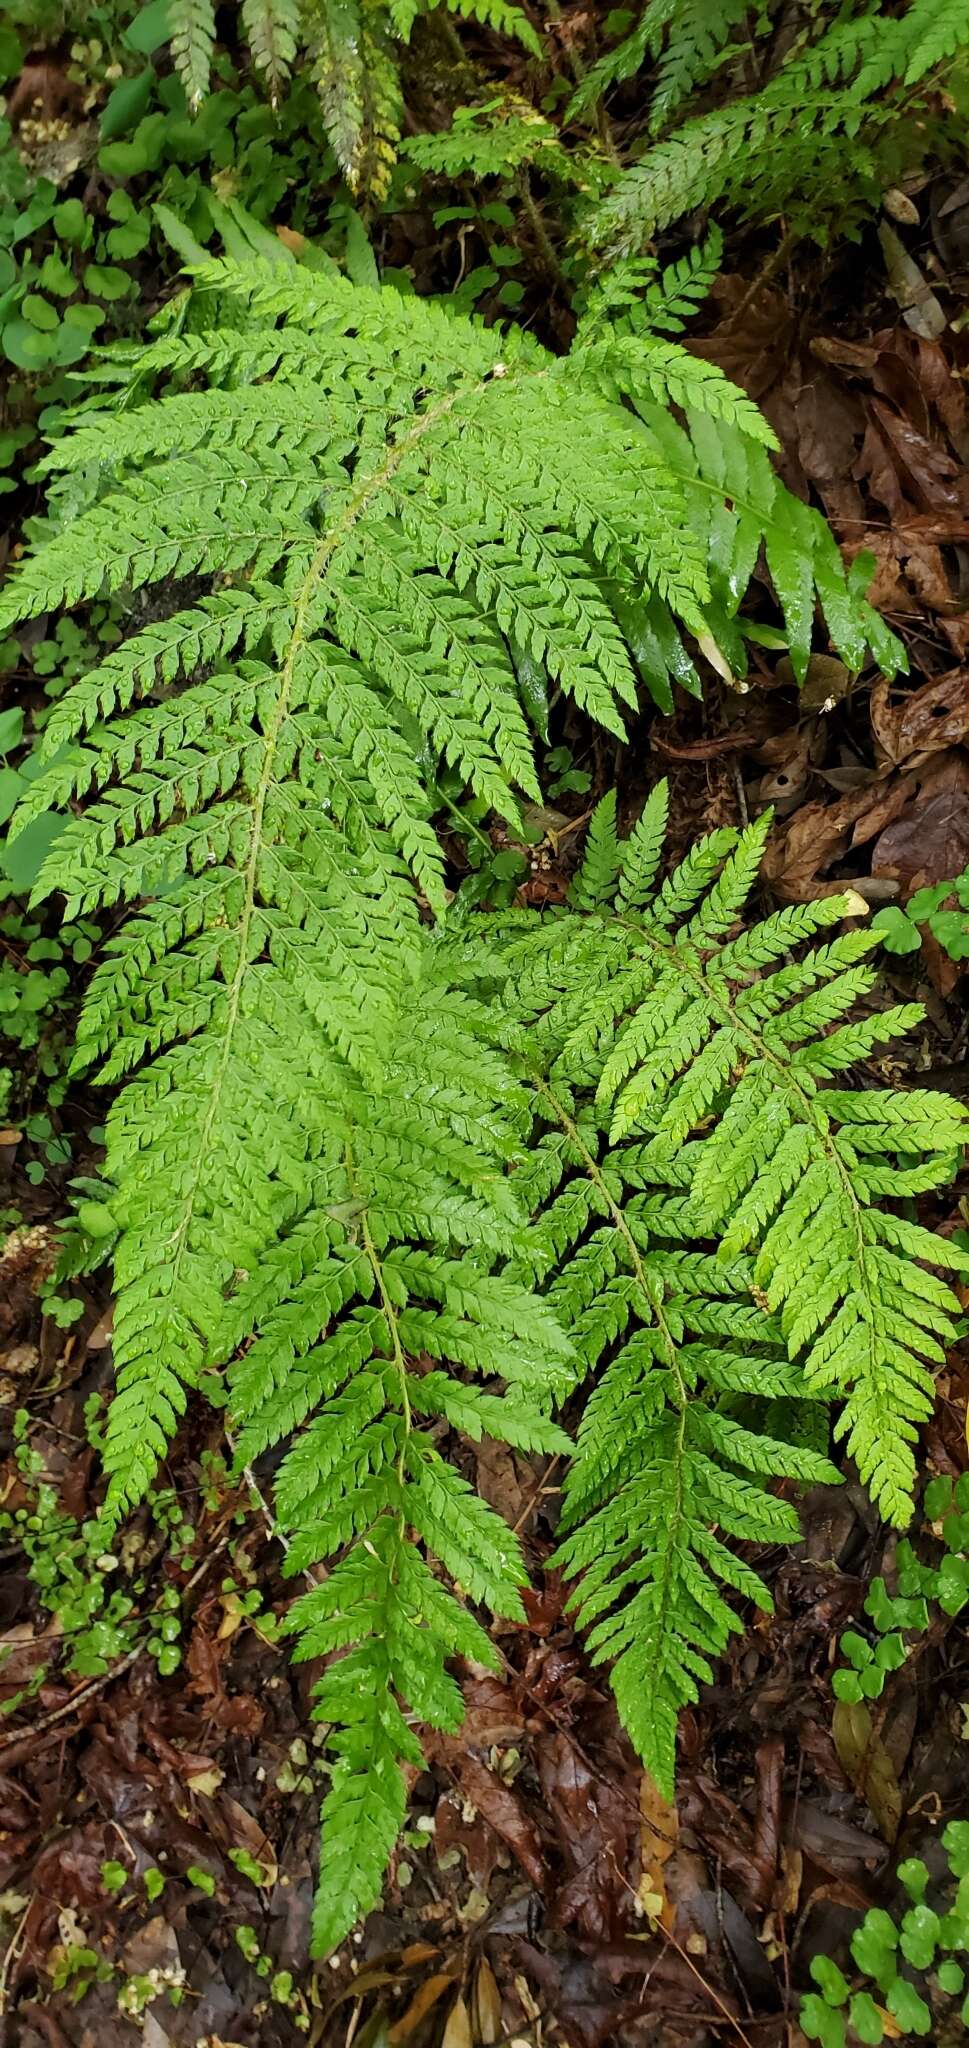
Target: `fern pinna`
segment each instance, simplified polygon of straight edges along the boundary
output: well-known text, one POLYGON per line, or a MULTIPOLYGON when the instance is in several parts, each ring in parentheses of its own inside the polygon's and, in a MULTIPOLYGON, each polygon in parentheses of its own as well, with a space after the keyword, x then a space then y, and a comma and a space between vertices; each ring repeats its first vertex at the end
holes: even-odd
POLYGON ((767 1485, 774 1478, 837 1479, 825 1453, 824 1403, 837 1403, 836 1429, 886 1519, 903 1526, 911 1514, 916 1430, 932 1410, 933 1368, 954 1336, 955 1297, 922 1263, 966 1270, 967 1256, 886 1205, 944 1181, 969 1135, 969 1111, 941 1094, 837 1085, 844 1070, 911 1026, 922 1012, 910 1004, 844 1022, 875 983, 865 959, 878 935, 859 928, 798 952, 846 915, 841 897, 783 909, 745 931, 736 929, 757 873, 768 822, 701 840, 659 888, 666 791, 658 787, 628 841, 617 841, 613 797, 596 811, 570 915, 503 919, 498 947, 517 994, 507 1034, 546 1131, 528 1165, 530 1198, 539 1208, 526 1265, 568 1333, 586 1373, 609 1360, 584 1409, 566 1489, 560 1564, 579 1581, 575 1602, 597 1658, 611 1660, 620 1713, 648 1768, 671 1794, 676 1719, 736 1624, 720 1587, 769 1605, 764 1585, 724 1538, 770 1545, 797 1535, 797 1513, 767 1485))
POLYGON ((233 1345, 259 1333, 231 1371, 230 1413, 239 1418, 237 1461, 241 1470, 281 1439, 297 1435, 276 1476, 274 1501, 291 1575, 339 1559, 326 1576, 297 1599, 287 1618, 298 1658, 332 1660, 316 1690, 335 1763, 326 1800, 313 1938, 315 1953, 327 1953, 375 1902, 406 1808, 404 1765, 422 1762, 410 1718, 451 1730, 461 1719, 461 1693, 445 1664, 455 1653, 492 1667, 498 1662, 490 1636, 465 1606, 467 1598, 520 1620, 523 1570, 517 1541, 441 1452, 441 1429, 497 1438, 527 1451, 567 1451, 570 1444, 549 1413, 571 1385, 570 1348, 551 1306, 501 1272, 509 1258, 527 1256, 528 1226, 509 1168, 523 1164, 531 1104, 495 1049, 495 1019, 443 977, 428 943, 401 978, 394 1036, 378 1092, 338 1061, 329 1076, 317 1072, 305 1108, 319 1135, 309 1207, 265 1257, 233 1302, 233 1345), (427 1559, 436 1559, 463 1590, 464 1601, 452 1596, 427 1559))

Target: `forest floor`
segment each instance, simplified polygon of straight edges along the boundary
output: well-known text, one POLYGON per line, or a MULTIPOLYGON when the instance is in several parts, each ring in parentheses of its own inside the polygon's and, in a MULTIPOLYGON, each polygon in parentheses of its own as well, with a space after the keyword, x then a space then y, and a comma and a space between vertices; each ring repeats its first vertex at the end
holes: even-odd
MULTIPOLYGON (((756 1559, 774 1589, 775 1615, 752 1619, 682 1729, 676 1812, 647 1792, 605 1686, 571 1627, 561 1580, 544 1566, 554 1542, 557 1469, 488 1444, 467 1452, 469 1477, 521 1534, 533 1583, 526 1624, 499 1633, 502 1675, 467 1674, 467 1720, 459 1738, 435 1738, 382 1907, 328 1965, 305 1965, 320 1786, 309 1711, 312 1670, 295 1668, 259 1617, 289 1599, 278 1546, 257 1501, 219 1480, 220 1420, 214 1412, 181 1435, 165 1472, 191 1536, 174 1555, 144 1515, 124 1533, 123 1570, 143 1576, 149 1607, 173 1587, 186 1617, 179 1668, 166 1677, 147 1653, 127 1653, 90 1677, 63 1675, 49 1618, 11 1541, 0 1596, 0 1697, 29 1692, 0 1726, 0 1887, 7 1939, 0 1961, 0 2010, 15 2048, 122 2048, 141 2026, 146 2047, 260 2048, 566 2042, 577 2048, 795 2048, 797 2005, 812 1954, 840 1954, 866 1906, 892 1902, 890 1873, 897 1857, 932 1852, 940 1818, 969 1812, 969 1659, 963 1625, 941 1618, 886 1687, 861 1750, 834 1724, 830 1674, 837 1635, 859 1617, 872 1575, 892 1570, 893 1543, 853 1482, 807 1496, 802 1544, 783 1558, 756 1559), (128 1880, 112 1893, 102 1871, 122 1855, 128 1880)), ((776 805, 764 886, 774 900, 807 899, 848 878, 876 908, 969 866, 969 427, 958 293, 969 281, 969 188, 950 180, 926 196, 922 236, 950 322, 938 340, 906 323, 891 297, 875 237, 830 274, 814 254, 758 279, 759 254, 734 256, 694 343, 756 396, 779 432, 786 482, 824 506, 849 554, 868 547, 877 559, 875 598, 909 649, 909 677, 855 688, 841 663, 819 654, 799 695, 781 658, 765 651, 745 695, 724 690, 643 723, 620 794, 629 817, 660 773, 670 775, 677 851, 702 831, 776 805)), ((31 1444, 60 1503, 78 1518, 94 1512, 98 1478, 84 1411, 110 1383, 110 1303, 94 1290, 70 1331, 41 1318, 37 1292, 62 1191, 22 1181, 17 1132, 0 1132, 0 1180, 31 1228, 12 1239, 0 1268, 0 1396, 32 1414, 31 1444)), ((926 1022, 904 1055, 906 1077, 966 1091, 963 969, 926 936, 920 952, 884 959, 889 985, 926 1003, 926 1022)), ((552 810, 533 899, 561 894, 575 837, 567 828, 613 772, 584 733, 568 736, 593 790, 552 810)), ((939 1380, 937 1413, 923 1446, 928 1469, 957 1474, 965 1464, 969 1350, 939 1380)), ((0 1500, 8 1513, 31 1498, 8 1434, 0 1439, 0 1500)), ((928 1219, 946 1231, 963 1222, 964 1182, 932 1206, 928 1219)))

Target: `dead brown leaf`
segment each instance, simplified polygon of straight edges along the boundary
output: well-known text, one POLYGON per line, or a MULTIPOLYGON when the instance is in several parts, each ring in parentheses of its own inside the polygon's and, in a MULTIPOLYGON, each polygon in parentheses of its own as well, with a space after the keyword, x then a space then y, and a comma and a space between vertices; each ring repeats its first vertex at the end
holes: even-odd
POLYGON ((693 343, 693 353, 717 364, 733 381, 739 383, 754 399, 762 399, 784 370, 794 323, 789 299, 783 291, 764 285, 751 292, 749 280, 739 275, 717 278, 711 296, 723 315, 711 335, 693 343))
POLYGON ((965 516, 966 504, 964 481, 960 489, 961 466, 950 451, 916 430, 909 420, 899 416, 878 398, 872 400, 872 411, 898 465, 900 474, 908 486, 908 493, 921 508, 937 517, 942 507, 965 516))
POLYGON ((668 1898, 666 1886, 666 1868, 675 1850, 679 1833, 676 1807, 665 1799, 649 1773, 645 1772, 641 1775, 639 1801, 642 1818, 641 1839, 642 1868, 638 1896, 646 1916, 671 1931, 675 1920, 676 1905, 668 1898))
POLYGON ((486 1896, 499 1852, 494 1832, 476 1812, 472 1818, 467 1818, 463 1804, 454 1794, 448 1793, 438 1801, 434 1818, 434 1845, 439 1862, 453 1851, 463 1853, 469 1878, 473 1886, 486 1896))
POLYGON ((162 1913, 150 1918, 127 1942, 122 1952, 123 1967, 128 1975, 144 1975, 153 1970, 173 1975, 179 1969, 179 1951, 176 1933, 162 1913))
POLYGON ((429 2013, 447 1991, 453 1988, 454 1977, 446 1972, 439 1972, 426 1979, 417 1989, 404 2014, 389 2028, 387 2037, 390 2043, 397 2044, 409 2040, 429 2013))
POLYGON ((902 694, 885 679, 880 679, 872 689, 870 703, 872 726, 887 759, 894 766, 911 762, 914 756, 920 762, 950 746, 957 745, 969 737, 969 668, 955 668, 933 682, 902 694))
POLYGON ((876 1733, 870 1711, 864 1702, 852 1703, 840 1700, 835 1703, 832 1728, 839 1759, 849 1778, 868 1805, 884 1840, 890 1844, 895 1841, 902 1815, 902 1797, 894 1765, 884 1744, 876 1733))
POLYGON ((513 1526, 535 1490, 535 1477, 525 1459, 516 1457, 506 1446, 486 1437, 475 1448, 477 1489, 482 1498, 513 1526))
POLYGON ((784 1743, 776 1738, 771 1738, 758 1746, 755 1756, 757 1798, 753 1847, 753 1860, 755 1868, 755 1895, 759 1903, 766 1907, 773 1891, 777 1870, 780 1842, 784 1761, 784 1743))
MULTIPOLYGON (((465 1716, 462 1726, 462 1745, 467 1748, 489 1748, 519 1741, 525 1732, 526 1718, 522 1705, 512 1688, 506 1681, 491 1673, 483 1673, 470 1678, 464 1685, 465 1716)), ((561 1593, 559 1593, 559 1611, 561 1611, 561 1593)))
POLYGON ((545 1867, 538 1833, 526 1810, 520 1794, 477 1759, 462 1750, 460 1744, 444 1738, 445 1753, 456 1775, 462 1792, 482 1817, 508 1847, 535 1888, 541 1890, 545 1882, 545 1867))
POLYGON ((468 2009, 463 1997, 459 1995, 449 2015, 440 2048, 473 2048, 473 2040, 468 2009))
POLYGON ((247 1849, 260 1870, 260 1883, 269 1888, 278 1881, 279 1869, 275 1848, 257 1823, 236 1798, 229 1798, 228 1792, 221 1792, 217 1806, 217 1816, 222 1827, 213 1827, 213 1833, 227 1833, 227 1845, 233 1849, 247 1849))
POLYGON ((562 1927, 575 1924, 584 1937, 592 1941, 607 1941, 626 1924, 633 1892, 627 1873, 636 1834, 638 1804, 627 1798, 624 1786, 594 1770, 565 1733, 556 1733, 541 1745, 538 1755, 539 1776, 569 1875, 556 1900, 556 1918, 562 1927))
POLYGON ((773 835, 765 854, 764 870, 777 893, 787 901, 808 901, 826 893, 835 893, 841 885, 821 880, 826 869, 847 853, 859 822, 874 811, 879 817, 887 799, 891 818, 903 809, 911 791, 899 780, 889 797, 873 772, 869 788, 849 792, 834 803, 817 801, 802 805, 788 825, 773 835))
POLYGON ((904 893, 959 875, 969 864, 969 757, 963 751, 952 750, 931 760, 927 773, 920 780, 918 802, 904 805, 902 813, 884 823, 872 852, 872 874, 891 876, 901 884, 904 893))
POLYGON ((475 2042, 482 2044, 482 2048, 490 2048, 501 2039, 503 2031, 500 1994, 494 1974, 486 1958, 482 1958, 476 1971, 472 1995, 472 2018, 475 2042))
POLYGON ((210 1636, 197 1618, 190 1641, 186 1661, 191 1677, 189 1690, 207 1699, 209 1713, 220 1728, 252 1738, 259 1733, 265 1721, 265 1710, 258 1700, 245 1693, 231 1697, 226 1694, 222 1678, 224 1651, 222 1643, 210 1636))

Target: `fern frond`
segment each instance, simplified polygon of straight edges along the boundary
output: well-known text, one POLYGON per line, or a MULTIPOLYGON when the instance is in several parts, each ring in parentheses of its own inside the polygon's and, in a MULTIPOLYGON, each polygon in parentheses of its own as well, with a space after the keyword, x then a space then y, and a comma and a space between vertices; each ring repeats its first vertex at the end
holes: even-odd
POLYGON ((595 813, 571 911, 536 922, 506 917, 492 931, 516 994, 508 1040, 546 1131, 526 1186, 538 1209, 525 1264, 569 1334, 584 1372, 605 1368, 585 1406, 567 1486, 561 1563, 578 1582, 575 1601, 597 1659, 612 1660, 619 1708, 649 1770, 670 1789, 677 1710, 697 1694, 735 1621, 725 1593, 767 1602, 763 1585, 723 1538, 774 1544, 796 1534, 796 1516, 763 1488, 770 1478, 835 1479, 813 1427, 777 1434, 784 1402, 804 1419, 835 1403, 836 1427, 885 1517, 903 1526, 911 1513, 916 1432, 932 1409, 933 1373, 955 1336, 957 1305, 949 1287, 925 1267, 965 1268, 966 1255, 884 1207, 885 1199, 945 1180, 969 1134, 969 1111, 949 1098, 923 1090, 851 1089, 834 1077, 918 1020, 913 1005, 850 1020, 875 983, 866 959, 878 934, 853 929, 810 946, 844 916, 838 898, 781 910, 745 932, 736 929, 758 869, 768 818, 739 835, 719 832, 693 848, 678 871, 656 888, 666 791, 656 789, 631 839, 617 843, 612 799, 595 813))
POLYGON ((743 21, 747 10, 742 0, 648 0, 638 23, 629 35, 597 61, 582 80, 569 105, 569 118, 591 107, 599 97, 640 70, 649 57, 657 61, 657 80, 651 105, 650 128, 655 133, 666 120, 715 69, 729 43, 732 30, 743 21))
POLYGON ((240 14, 242 25, 256 69, 265 76, 273 104, 278 99, 281 89, 290 78, 297 50, 301 17, 299 0, 242 0, 240 14))
POLYGON ((915 84, 966 47, 969 37, 962 0, 912 0, 903 21, 903 35, 908 59, 904 75, 906 87, 915 84))
MULTIPOLYGON (((189 315, 108 361, 126 404, 64 436, 49 464, 79 476, 72 512, 4 587, 0 626, 138 582, 192 584, 63 696, 44 734, 47 766, 30 795, 76 809, 43 869, 37 895, 123 908, 82 1008, 75 1061, 123 1083, 108 1118, 106 1170, 117 1228, 116 1396, 107 1429, 108 1525, 143 1495, 193 1390, 231 1361, 232 1417, 244 1465, 289 1437, 275 1500, 293 1571, 337 1561, 294 1622, 310 1656, 346 1651, 324 1678, 323 1716, 339 1724, 317 1941, 330 1942, 375 1892, 415 1748, 407 1714, 449 1725, 458 1705, 444 1662, 474 1631, 435 1573, 498 1613, 518 1613, 518 1547, 445 1458, 447 1427, 559 1452, 564 1439, 550 1412, 606 1353, 631 1342, 637 1372, 669 1298, 674 1355, 658 1362, 665 1435, 644 1450, 687 1505, 664 1573, 679 1589, 653 1749, 659 1767, 676 1701, 723 1637, 717 1583, 753 1589, 708 1529, 757 1534, 787 1515, 733 1461, 818 1473, 805 1450, 757 1452, 739 1378, 750 1353, 748 1266, 694 1250, 701 1233, 740 1243, 753 1213, 763 1221, 758 1287, 777 1301, 768 1343, 770 1400, 847 1394, 851 1444, 886 1496, 905 1479, 891 1434, 916 1421, 947 1313, 939 1296, 902 1277, 914 1260, 898 1239, 865 1238, 865 1276, 834 1259, 807 1332, 793 1258, 823 1230, 830 1253, 851 1200, 873 1214, 899 1150, 911 1175, 959 1125, 937 1108, 853 1120, 829 1084, 870 1038, 856 1026, 837 1042, 859 983, 855 940, 820 948, 807 980, 779 959, 795 940, 832 923, 838 907, 783 913, 754 940, 732 936, 759 855, 759 836, 715 835, 657 891, 662 797, 621 850, 609 806, 599 814, 568 917, 433 939, 421 920, 447 901, 430 796, 444 761, 478 800, 514 820, 519 793, 537 794, 532 737, 539 677, 619 734, 645 682, 690 670, 680 633, 727 635, 763 536, 773 564, 788 510, 747 403, 664 341, 638 370, 627 333, 555 359, 525 332, 500 333, 436 305, 287 265, 202 269, 189 315), (741 1177, 720 1188, 717 1143, 737 1096, 761 1074, 771 1088, 753 1147, 738 1138, 724 1156, 741 1177), (892 1334, 858 1361, 859 1289, 890 1286, 892 1334), (733 520, 729 576, 709 585, 709 504, 733 520), (829 1180, 789 1249, 783 1232, 819 1169, 829 1180), (657 403, 662 379, 691 401, 687 433, 657 403), (525 1157, 538 1102, 551 1137, 525 1157), (701 1582, 717 1620, 697 1630, 701 1582)), ((802 648, 817 587, 839 646, 884 642, 815 526, 792 525, 811 560, 782 597, 802 648)), ((593 1460, 572 1487, 591 1515, 610 1508, 593 1460)))
POLYGON ((437 1728, 455 1729, 461 1719, 461 1693, 445 1667, 456 1653, 494 1668, 499 1661, 487 1632, 425 1562, 426 1552, 469 1597, 497 1614, 520 1618, 523 1569, 516 1541, 443 1456, 439 1424, 545 1453, 571 1448, 549 1411, 571 1386, 571 1348, 551 1310, 495 1267, 526 1248, 529 1227, 503 1169, 517 1161, 528 1101, 489 1047, 488 1020, 469 999, 450 993, 426 947, 424 988, 411 990, 399 1016, 395 1048, 377 1092, 344 1080, 312 1172, 312 1207, 282 1234, 234 1296, 232 1336, 237 1347, 258 1332, 230 1370, 230 1413, 238 1420, 237 1463, 242 1470, 280 1439, 295 1437, 275 1476, 275 1505, 290 1574, 337 1560, 324 1582, 296 1600, 287 1621, 300 1659, 336 1657, 315 1690, 335 1764, 326 1800, 313 1944, 327 1953, 375 1902, 405 1809, 404 1766, 422 1761, 406 1712, 437 1728))
MULTIPOLYGON (((408 875, 440 910, 443 873, 419 757, 456 763, 476 794, 513 816, 516 787, 537 795, 531 742, 509 640, 621 731, 617 707, 636 702, 635 675, 603 574, 639 577, 648 562, 693 615, 703 591, 703 563, 660 563, 671 506, 660 466, 647 463, 657 507, 654 522, 638 520, 635 493, 586 476, 566 433, 567 390, 545 352, 427 306, 314 278, 215 267, 200 284, 200 301, 235 309, 207 360, 215 388, 208 420, 193 393, 153 400, 60 444, 62 464, 87 466, 96 432, 101 497, 55 536, 3 599, 9 619, 136 581, 186 574, 229 583, 131 637, 60 702, 45 738, 51 766, 30 801, 86 799, 40 884, 75 904, 141 905, 112 941, 92 984, 78 1039, 77 1064, 101 1063, 106 1079, 136 1073, 111 1116, 108 1147, 127 1206, 117 1265, 128 1306, 119 1303, 112 1501, 119 1507, 143 1490, 206 1355, 224 1355, 231 1245, 253 1264, 308 1197, 314 1144, 300 1107, 309 1086, 332 1096, 336 1058, 377 1080, 387 1057, 389 1021, 412 972, 416 925, 408 875), (298 456, 280 443, 279 417, 294 431, 294 409, 304 415, 298 456), (278 376, 268 387, 246 381, 251 350, 278 376)), ((608 450, 637 432, 620 411, 580 390, 574 401, 608 450)), ((214 331, 152 343, 147 360, 198 367, 214 331)))
POLYGON ((499 34, 513 37, 532 55, 540 59, 544 54, 541 41, 524 11, 509 0, 446 0, 448 11, 467 20, 474 20, 499 34))
POLYGON ((612 87, 635 75, 643 65, 650 47, 652 27, 648 8, 634 29, 611 50, 604 53, 586 72, 568 104, 567 117, 571 119, 586 111, 612 87))
POLYGON ((708 295, 721 263, 723 238, 714 227, 703 244, 692 249, 656 277, 657 265, 653 257, 632 258, 613 264, 593 280, 586 293, 576 338, 579 342, 588 335, 594 337, 605 321, 616 336, 663 331, 678 333, 708 295))
POLYGON ((649 41, 659 56, 655 86, 650 107, 650 129, 657 134, 698 87, 704 84, 724 58, 734 30, 744 23, 748 11, 744 0, 698 0, 676 0, 672 7, 664 0, 659 7, 647 5, 647 16, 654 12, 659 18, 649 41), (664 35, 660 23, 664 14, 667 18, 664 35))
MULTIPOLYGON (((270 1128, 273 1068, 287 1039, 321 1072, 333 1052, 377 1076, 394 1001, 377 956, 412 944, 407 873, 434 907, 443 903, 441 865, 417 754, 455 764, 476 795, 513 817, 516 789, 537 795, 529 727, 518 689, 519 653, 616 733, 635 699, 644 646, 663 649, 663 680, 688 662, 674 622, 707 631, 706 545, 689 513, 705 465, 710 493, 737 492, 740 466, 780 528, 788 507, 756 442, 760 419, 719 379, 715 421, 697 414, 693 441, 663 439, 656 407, 638 421, 620 399, 635 372, 618 338, 612 399, 601 394, 585 347, 558 363, 524 334, 503 336, 417 300, 353 288, 336 276, 214 266, 198 282, 199 324, 117 358, 120 375, 205 376, 210 391, 162 395, 64 437, 49 464, 92 474, 99 497, 23 567, 2 607, 5 622, 123 585, 182 574, 231 583, 134 635, 63 697, 46 730, 50 772, 33 786, 30 805, 86 799, 41 879, 77 909, 149 901, 112 942, 93 983, 79 1038, 78 1063, 100 1062, 112 1080, 158 1058, 121 1101, 112 1128, 121 1180, 137 1161, 140 1198, 120 1258, 134 1290, 129 1326, 120 1310, 119 1354, 131 1417, 157 1404, 157 1429, 125 1433, 143 1452, 116 1485, 127 1499, 142 1485, 179 1408, 173 1388, 196 1376, 198 1350, 216 1349, 225 1288, 206 1218, 217 1201, 230 1239, 270 1242, 274 1210, 240 1164, 246 1127, 270 1128), (180 1152, 149 1135, 163 1097, 180 1152), (149 1299, 159 1287, 162 1341, 151 1352, 149 1299), (252 1077, 266 1069, 265 1101, 252 1077)), ((300 1138, 287 1074, 281 1094, 285 1143, 267 1150, 285 1214, 300 1176, 300 1138)), ((881 631, 814 538, 842 638, 881 631)), ((686 358, 663 346, 662 377, 705 401, 686 358)), ((749 571, 769 515, 743 529, 749 571)), ((744 582, 739 558, 729 572, 733 602, 744 582)))
POLYGON ((360 8, 357 0, 321 0, 309 10, 305 23, 313 80, 320 98, 326 132, 338 164, 353 191, 358 185, 364 139, 364 118, 360 8))
POLYGON ((468 174, 477 179, 512 174, 525 164, 537 162, 545 169, 564 169, 567 161, 556 126, 515 96, 496 105, 492 100, 482 107, 460 107, 455 110, 451 128, 441 133, 426 133, 407 138, 401 153, 428 174, 455 178, 468 174))
POLYGON ((176 73, 184 88, 191 109, 196 110, 209 89, 211 62, 215 39, 215 8, 212 0, 169 0, 168 21, 173 61, 176 73))
MULTIPOLYGON (((723 202, 750 216, 767 217, 779 210, 793 216, 798 232, 821 235, 834 207, 849 208, 853 186, 875 204, 879 195, 881 152, 892 147, 892 123, 898 124, 900 92, 907 93, 905 112, 911 116, 911 88, 931 76, 932 69, 969 45, 966 12, 950 0, 915 0, 902 15, 887 17, 879 10, 838 16, 812 44, 797 44, 779 71, 759 91, 692 118, 650 148, 592 211, 587 233, 594 246, 622 255, 639 249, 659 230, 698 207, 723 202)), ((688 89, 698 44, 691 39, 690 18, 704 36, 710 11, 703 0, 681 0, 670 22, 667 78, 661 78, 653 124, 655 130, 688 89)), ((629 60, 656 47, 645 32, 649 8, 629 60)))

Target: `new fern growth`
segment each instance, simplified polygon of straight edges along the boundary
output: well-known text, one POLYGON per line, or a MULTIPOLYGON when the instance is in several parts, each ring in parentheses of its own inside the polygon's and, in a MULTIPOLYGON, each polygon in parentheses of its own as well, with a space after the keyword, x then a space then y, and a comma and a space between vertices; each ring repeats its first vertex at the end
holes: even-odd
POLYGON ((825 1403, 837 1407, 835 1427, 886 1519, 903 1527, 911 1515, 916 1431, 932 1410, 933 1373, 955 1336, 956 1298, 924 1264, 966 1270, 966 1255, 889 1207, 948 1178, 969 1133, 966 1107, 937 1093, 846 1086, 843 1071, 912 1026, 922 1013, 910 1004, 850 1020, 876 979, 866 960, 878 935, 859 928, 810 945, 846 915, 842 898, 786 908, 744 931, 737 928, 756 876, 768 822, 703 839, 659 888, 666 790, 657 788, 628 841, 617 841, 613 797, 596 811, 570 915, 505 919, 498 946, 517 993, 507 1035, 545 1131, 529 1164, 531 1195, 538 1208, 527 1268, 569 1335, 586 1374, 606 1364, 585 1406, 566 1490, 561 1563, 578 1581, 575 1603, 597 1659, 610 1660, 620 1713, 646 1765, 671 1794, 677 1711, 696 1694, 736 1622, 722 1588, 768 1606, 764 1584, 725 1539, 770 1545, 797 1535, 796 1512, 769 1489, 774 1478, 837 1479, 826 1455, 825 1403))

